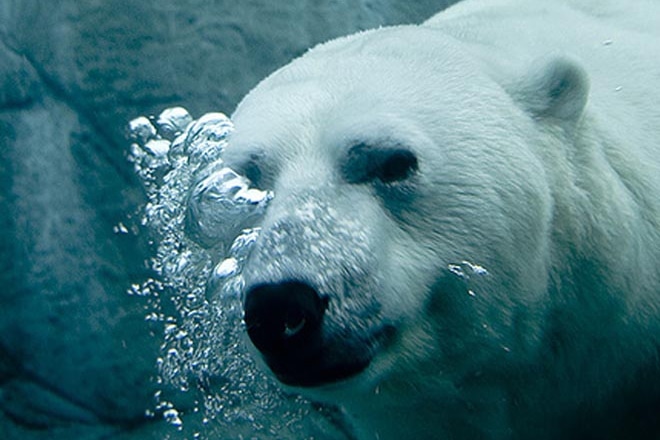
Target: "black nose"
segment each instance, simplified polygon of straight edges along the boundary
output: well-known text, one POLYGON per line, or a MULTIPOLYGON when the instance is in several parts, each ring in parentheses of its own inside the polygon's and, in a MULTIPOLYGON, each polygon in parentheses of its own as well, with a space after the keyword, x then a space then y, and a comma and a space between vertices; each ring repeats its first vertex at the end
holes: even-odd
POLYGON ((303 282, 297 281, 287 281, 273 284, 260 284, 248 290, 246 294, 244 306, 244 319, 249 337, 257 349, 263 353, 267 360, 291 362, 311 357, 320 350, 321 340, 321 326, 327 305, 327 298, 321 297, 314 288, 303 282))

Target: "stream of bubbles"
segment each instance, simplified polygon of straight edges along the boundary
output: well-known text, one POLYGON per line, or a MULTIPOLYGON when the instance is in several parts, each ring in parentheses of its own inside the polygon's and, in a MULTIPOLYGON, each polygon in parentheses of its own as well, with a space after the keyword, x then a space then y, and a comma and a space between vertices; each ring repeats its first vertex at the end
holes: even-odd
POLYGON ((147 412, 154 417, 161 415, 172 425, 172 438, 340 439, 346 437, 335 410, 314 404, 298 396, 286 394, 256 366, 246 347, 241 295, 243 285, 242 266, 259 234, 259 222, 274 193, 252 187, 249 180, 223 165, 222 154, 234 125, 223 113, 208 113, 196 120, 182 107, 165 109, 158 117, 139 117, 130 122, 129 131, 132 142, 129 156, 148 196, 140 219, 153 244, 154 255, 149 262, 155 277, 131 286, 129 294, 149 297, 151 307, 145 319, 162 323, 163 339, 157 365, 158 391, 155 396, 155 407, 147 412))

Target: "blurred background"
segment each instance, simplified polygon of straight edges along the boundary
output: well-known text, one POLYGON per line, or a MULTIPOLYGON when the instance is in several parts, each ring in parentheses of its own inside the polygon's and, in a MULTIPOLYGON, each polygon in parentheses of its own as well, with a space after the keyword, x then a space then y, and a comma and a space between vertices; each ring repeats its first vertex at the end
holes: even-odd
POLYGON ((147 418, 144 412, 153 406, 155 366, 163 329, 145 321, 148 300, 126 294, 130 286, 148 277, 149 243, 145 233, 138 233, 139 209, 145 197, 127 159, 126 123, 139 115, 156 115, 165 107, 184 106, 195 118, 212 110, 230 114, 242 96, 268 74, 315 44, 345 34, 382 25, 418 23, 447 6, 450 0, 317 0, 313 1, 223 0, 57 0, 0 0, 0 439, 47 439, 164 438, 172 436, 159 417, 147 418))

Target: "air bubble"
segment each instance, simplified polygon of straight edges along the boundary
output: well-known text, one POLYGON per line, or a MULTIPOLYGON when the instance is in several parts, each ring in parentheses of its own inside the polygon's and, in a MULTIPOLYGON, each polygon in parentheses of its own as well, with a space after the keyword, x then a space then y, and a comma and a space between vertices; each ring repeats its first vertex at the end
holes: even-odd
POLYGON ((238 271, 238 261, 234 258, 229 258, 224 260, 219 264, 216 267, 213 272, 213 275, 215 278, 222 279, 235 275, 238 271))
POLYGON ((154 156, 159 157, 163 157, 167 155, 170 146, 170 142, 165 140, 159 139, 153 139, 149 141, 144 145, 144 150, 154 156))
POLYGON ((147 143, 151 139, 155 138, 157 131, 149 119, 143 116, 135 119, 129 122, 128 128, 129 132, 129 136, 136 141, 139 145, 143 145, 147 143))
POLYGON ((176 409, 172 408, 163 412, 163 416, 166 421, 177 428, 182 426, 183 422, 179 416, 179 412, 176 409))
POLYGON ((226 166, 212 171, 196 183, 190 195, 186 220, 189 233, 193 239, 203 246, 208 247, 221 243, 229 243, 244 229, 252 227, 262 218, 268 203, 273 197, 272 192, 249 188, 249 181, 226 166))
POLYGON ((193 120, 192 116, 188 112, 187 110, 181 107, 172 107, 164 110, 158 117, 156 124, 157 125, 159 134, 164 138, 171 141, 177 136, 180 135, 193 120))

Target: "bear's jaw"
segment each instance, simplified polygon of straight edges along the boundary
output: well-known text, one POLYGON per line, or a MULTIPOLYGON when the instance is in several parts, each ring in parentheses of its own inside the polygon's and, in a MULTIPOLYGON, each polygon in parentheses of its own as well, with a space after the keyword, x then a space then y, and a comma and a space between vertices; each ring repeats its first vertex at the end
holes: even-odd
POLYGON ((324 365, 321 355, 318 359, 312 359, 299 365, 293 365, 287 360, 274 360, 267 358, 265 359, 267 364, 277 379, 285 385, 293 387, 311 388, 324 386, 342 381, 359 374, 370 364, 370 358, 357 358, 349 359, 344 363, 333 365, 324 365))
POLYGON ((275 356, 262 353, 262 357, 267 366, 281 383, 290 387, 305 388, 318 388, 338 385, 359 375, 367 369, 376 355, 392 343, 396 333, 395 327, 390 325, 384 325, 374 330, 366 339, 350 341, 342 341, 339 337, 324 342, 312 353, 289 353, 284 356, 275 356))

